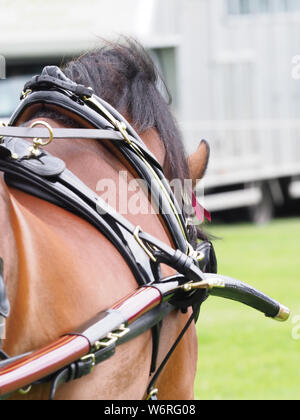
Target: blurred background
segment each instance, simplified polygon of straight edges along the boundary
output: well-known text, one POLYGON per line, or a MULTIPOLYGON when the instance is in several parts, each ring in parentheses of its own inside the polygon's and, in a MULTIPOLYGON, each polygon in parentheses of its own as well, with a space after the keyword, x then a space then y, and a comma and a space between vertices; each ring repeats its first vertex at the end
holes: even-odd
POLYGON ((236 304, 215 300, 207 303, 199 322, 199 366, 195 389, 196 399, 300 399, 300 381, 297 374, 299 364, 300 342, 297 338, 296 314, 300 314, 299 260, 300 210, 300 0, 53 0, 49 2, 34 0, 0 0, 1 10, 0 54, 6 59, 6 78, 0 81, 0 119, 6 121, 16 106, 24 84, 33 74, 38 74, 44 65, 52 64, 59 65, 101 43, 101 37, 115 39, 121 34, 133 36, 146 46, 167 83, 173 98, 172 109, 182 131, 187 152, 194 152, 202 138, 206 138, 211 147, 211 159, 205 182, 204 206, 213 213, 213 224, 206 229, 218 238, 215 242, 221 273, 237 277, 258 287, 292 308, 294 314, 286 326, 275 324, 236 304))

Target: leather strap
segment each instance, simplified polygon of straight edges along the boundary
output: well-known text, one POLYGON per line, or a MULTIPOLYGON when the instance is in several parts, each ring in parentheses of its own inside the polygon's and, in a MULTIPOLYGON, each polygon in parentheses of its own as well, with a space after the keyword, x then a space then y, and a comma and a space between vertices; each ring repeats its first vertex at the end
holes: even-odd
POLYGON ((32 77, 32 79, 26 83, 24 87, 24 91, 31 90, 38 88, 42 86, 48 86, 50 87, 55 86, 64 89, 73 93, 80 97, 91 97, 93 93, 93 89, 92 88, 77 84, 66 77, 60 69, 55 66, 48 66, 43 69, 43 74, 32 77))
POLYGON ((175 342, 172 346, 160 365, 155 374, 152 378, 148 386, 147 391, 148 396, 147 400, 157 400, 157 395, 151 396, 153 390, 154 390, 156 382, 157 382, 158 378, 162 372, 167 363, 179 344, 185 334, 192 323, 195 319, 195 313, 193 312, 175 342))
MULTIPOLYGON (((22 162, 0 161, 0 169, 6 173, 6 180, 8 184, 21 189, 36 196, 46 199, 79 215, 95 226, 111 240, 120 247, 120 239, 112 227, 116 225, 126 231, 133 237, 135 236, 136 227, 106 203, 69 171, 67 169, 54 180, 49 180, 34 174, 22 165, 22 162)), ((202 273, 194 259, 190 257, 178 249, 175 250, 155 237, 141 230, 138 237, 147 245, 150 245, 153 249, 152 251, 158 262, 170 265, 179 272, 183 274, 187 273, 192 280, 197 281, 202 277, 202 273)))
MULTIPOLYGON (((52 130, 53 138, 58 140, 61 139, 73 139, 77 138, 81 139, 85 139, 108 140, 125 144, 124 138, 120 132, 110 129, 88 129, 56 128, 52 130)), ((10 126, 6 127, 0 127, 0 139, 5 136, 13 138, 38 138, 45 139, 49 138, 49 130, 45 128, 35 127, 36 128, 24 127, 13 127, 10 126)), ((128 135, 130 142, 154 165, 159 169, 162 170, 161 166, 153 154, 140 143, 137 142, 134 137, 128 135)))
MULTIPOLYGON (((120 132, 109 129, 95 129, 73 128, 53 128, 53 137, 57 139, 76 138, 104 139, 119 141, 124 141, 124 137, 122 136, 120 132)), ((45 139, 49 138, 49 131, 47 128, 37 127, 32 128, 28 127, 16 127, 9 126, 5 127, 0 127, 0 136, 16 137, 23 138, 41 138, 45 139)), ((130 140, 135 143, 135 139, 130 135, 130 140)))

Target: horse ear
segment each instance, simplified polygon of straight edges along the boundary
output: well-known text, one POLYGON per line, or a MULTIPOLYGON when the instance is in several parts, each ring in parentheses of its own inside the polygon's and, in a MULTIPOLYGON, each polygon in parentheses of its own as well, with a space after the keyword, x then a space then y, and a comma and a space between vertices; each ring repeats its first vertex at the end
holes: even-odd
POLYGON ((205 140, 202 140, 199 145, 197 151, 189 156, 188 159, 188 164, 191 178, 193 183, 193 187, 195 187, 198 180, 202 179, 206 171, 208 165, 210 154, 210 148, 208 144, 205 140))

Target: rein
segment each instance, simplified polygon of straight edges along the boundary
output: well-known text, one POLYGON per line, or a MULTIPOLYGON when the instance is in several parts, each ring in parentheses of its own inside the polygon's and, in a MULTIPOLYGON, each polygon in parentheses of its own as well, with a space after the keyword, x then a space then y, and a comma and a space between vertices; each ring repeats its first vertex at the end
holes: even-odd
MULTIPOLYGON (((216 259, 212 244, 204 241, 195 250, 190 243, 186 223, 170 187, 156 158, 151 154, 135 131, 121 115, 107 103, 94 95, 92 89, 78 85, 70 80, 56 67, 46 67, 41 76, 37 76, 25 85, 21 103, 12 117, 9 126, 0 128, 0 170, 4 172, 7 184, 57 205, 82 217, 104 234, 118 250, 130 268, 138 284, 138 289, 106 311, 102 312, 75 332, 67 334, 51 345, 32 353, 0 361, 0 396, 4 397, 15 391, 35 383, 52 382, 51 398, 53 399, 58 386, 73 379, 77 379, 91 372, 95 365, 107 359, 113 355, 117 346, 151 329, 153 336, 153 353, 150 373, 156 372, 150 383, 147 398, 156 399, 155 381, 192 321, 197 320, 202 303, 211 295, 239 301, 262 312, 268 317, 283 320, 288 319, 289 310, 277 302, 242 282, 216 274, 217 268, 216 259), (107 139, 119 150, 129 164, 145 181, 172 237, 176 249, 174 249, 131 223, 107 204, 67 169, 64 162, 46 152, 43 147, 58 138, 107 139), (92 125, 93 129, 54 129, 42 120, 30 128, 16 127, 23 115, 29 112, 31 107, 42 104, 52 106, 79 116, 92 125), (192 315, 160 367, 156 370, 156 357, 158 352, 160 327, 163 320, 169 313, 177 309, 185 312, 192 307, 192 315), (166 279, 161 278, 160 264, 167 264, 178 273, 166 279), (22 138, 33 138, 31 145, 22 138)), ((9 304, 3 292, 4 296, 0 304, 0 315, 6 317, 10 314, 1 310, 9 304)), ((2 273, 0 273, 0 291, 5 288, 2 273)))

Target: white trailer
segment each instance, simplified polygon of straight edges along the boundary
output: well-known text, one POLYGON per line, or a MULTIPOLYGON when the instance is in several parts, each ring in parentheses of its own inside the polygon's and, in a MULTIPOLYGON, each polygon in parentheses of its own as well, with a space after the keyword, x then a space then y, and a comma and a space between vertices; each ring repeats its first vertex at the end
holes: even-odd
POLYGON ((202 2, 202 19, 197 23, 187 17, 184 24, 186 37, 184 44, 188 49, 188 38, 193 39, 182 65, 182 86, 194 86, 194 93, 198 98, 198 105, 190 103, 187 97, 182 120, 182 127, 185 134, 186 144, 189 150, 203 137, 207 139, 211 146, 211 161, 205 182, 206 190, 205 206, 212 212, 234 208, 247 207, 251 210, 250 214, 256 222, 263 222, 271 218, 274 205, 281 206, 288 200, 300 198, 300 86, 299 76, 300 48, 300 2, 275 0, 268 1, 252 0, 210 0, 202 2), (201 59, 190 60, 191 68, 187 77, 184 76, 184 63, 193 55, 201 54, 201 59))
MULTIPOLYGON (((211 160, 205 184, 206 192, 205 206, 212 212, 241 207, 252 208, 252 218, 258 222, 270 219, 274 205, 282 205, 288 200, 300 197, 300 11, 300 0, 126 0, 85 0, 54 0, 50 3, 33 0, 2 0, 7 6, 2 8, 1 21, 0 55, 4 55, 12 62, 46 60, 50 63, 55 59, 61 61, 61 56, 70 57, 95 46, 98 41, 97 36, 114 37, 121 33, 135 36, 150 49, 166 78, 174 99, 173 109, 183 131, 185 144, 188 152, 194 151, 201 139, 206 138, 211 146, 211 160)), ((0 79, 0 114, 1 110, 1 93, 6 85, 0 79)))

